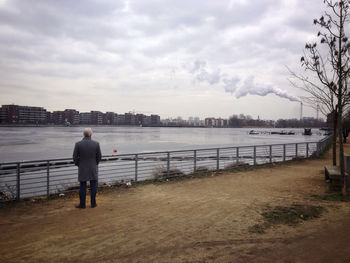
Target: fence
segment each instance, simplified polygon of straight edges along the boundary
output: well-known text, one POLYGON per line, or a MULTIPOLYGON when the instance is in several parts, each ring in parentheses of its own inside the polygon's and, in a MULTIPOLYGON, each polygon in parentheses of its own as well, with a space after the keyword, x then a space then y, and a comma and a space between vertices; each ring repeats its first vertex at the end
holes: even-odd
MULTIPOLYGON (((281 162, 298 158, 307 158, 311 156, 317 156, 325 151, 331 143, 331 137, 326 137, 320 141, 299 143, 230 147, 176 151, 141 153, 104 156, 99 166, 99 185, 104 184, 112 184, 131 181, 140 181, 162 177, 163 178, 169 178, 173 176, 188 175, 200 170, 218 170, 232 168, 242 165, 258 165, 268 163, 281 162)), ((8 200, 25 198, 29 197, 55 194, 63 192, 76 191, 77 185, 77 168, 70 157, 63 159, 39 160, 34 161, 10 162, 0 164, 0 200, 8 200)))

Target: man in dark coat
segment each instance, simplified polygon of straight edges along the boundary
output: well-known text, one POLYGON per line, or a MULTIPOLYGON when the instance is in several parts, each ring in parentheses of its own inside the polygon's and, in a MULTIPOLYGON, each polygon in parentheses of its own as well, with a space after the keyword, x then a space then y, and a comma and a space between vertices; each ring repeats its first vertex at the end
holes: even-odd
POLYGON ((80 204, 75 207, 80 208, 85 208, 86 196, 86 187, 87 181, 90 181, 91 195, 91 207, 93 208, 97 206, 96 201, 97 186, 98 176, 98 165, 101 160, 101 152, 100 148, 99 143, 91 139, 92 134, 92 130, 90 128, 86 128, 83 133, 84 137, 81 141, 77 142, 74 149, 73 156, 74 163, 78 166, 78 179, 80 183, 79 195, 80 199, 80 204))

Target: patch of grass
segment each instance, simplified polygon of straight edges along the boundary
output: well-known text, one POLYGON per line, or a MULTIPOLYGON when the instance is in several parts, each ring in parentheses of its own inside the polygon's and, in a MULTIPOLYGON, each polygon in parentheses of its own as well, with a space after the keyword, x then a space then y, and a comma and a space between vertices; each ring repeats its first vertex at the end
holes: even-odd
POLYGON ((319 200, 329 201, 346 202, 350 202, 350 195, 348 195, 344 196, 340 191, 330 191, 323 195, 313 195, 313 197, 319 200))
POLYGON ((162 167, 157 167, 153 173, 153 177, 156 179, 168 179, 174 177, 181 177, 185 175, 180 169, 175 168, 167 170, 167 168, 162 167))
POLYGON ((233 170, 247 166, 249 166, 249 164, 247 163, 241 162, 241 161, 237 163, 235 160, 234 162, 230 163, 229 163, 225 166, 223 170, 229 171, 233 170))
POLYGON ((266 230, 274 225, 296 225, 303 221, 304 221, 320 217, 324 209, 323 207, 310 205, 294 204, 290 206, 277 206, 273 208, 269 208, 269 209, 261 214, 264 219, 264 223, 254 225, 247 230, 252 233, 258 233, 260 234, 265 233, 266 230))
POLYGON ((273 209, 269 211, 262 213, 262 215, 267 222, 271 224, 280 224, 295 225, 301 222, 301 221, 305 221, 311 219, 320 217, 323 211, 323 207, 318 206, 294 204, 289 207, 277 206, 273 209))
POLYGON ((248 231, 252 233, 263 234, 266 232, 266 228, 267 230, 270 226, 269 224, 265 223, 263 224, 256 224, 250 227, 249 227, 248 231))

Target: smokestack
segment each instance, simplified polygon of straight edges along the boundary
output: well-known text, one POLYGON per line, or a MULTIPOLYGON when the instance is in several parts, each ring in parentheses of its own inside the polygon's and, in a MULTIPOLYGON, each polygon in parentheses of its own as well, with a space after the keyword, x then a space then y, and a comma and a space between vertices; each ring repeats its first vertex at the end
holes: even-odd
POLYGON ((319 118, 319 104, 317 104, 317 121, 319 118))
POLYGON ((301 103, 300 116, 300 120, 302 120, 303 114, 303 102, 299 102, 301 103))

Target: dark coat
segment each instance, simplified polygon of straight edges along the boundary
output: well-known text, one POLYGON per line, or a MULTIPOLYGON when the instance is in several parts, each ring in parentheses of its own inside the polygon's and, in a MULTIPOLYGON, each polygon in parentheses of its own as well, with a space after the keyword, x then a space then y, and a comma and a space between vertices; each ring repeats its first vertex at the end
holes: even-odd
POLYGON ((82 182, 90 180, 98 180, 98 175, 97 166, 101 160, 101 152, 100 147, 98 142, 94 141, 89 137, 84 137, 81 141, 77 142, 74 149, 73 156, 74 163, 78 166, 78 181, 82 182))

